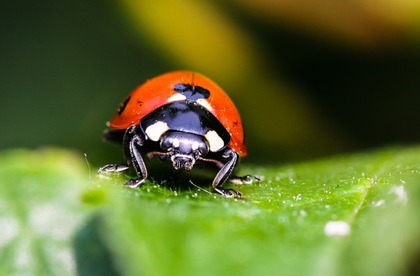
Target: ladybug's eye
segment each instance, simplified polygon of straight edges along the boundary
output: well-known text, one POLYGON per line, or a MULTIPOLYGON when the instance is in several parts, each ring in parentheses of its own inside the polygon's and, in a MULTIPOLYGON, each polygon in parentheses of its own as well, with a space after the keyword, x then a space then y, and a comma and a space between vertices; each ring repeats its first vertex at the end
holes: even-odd
POLYGON ((173 139, 169 139, 162 137, 161 143, 160 144, 160 148, 161 146, 162 150, 167 151, 173 151, 174 148, 177 144, 173 139))
POLYGON ((198 152, 200 156, 202 156, 206 155, 209 151, 209 144, 208 146, 207 141, 203 141, 203 143, 200 143, 196 150, 197 154, 198 152))

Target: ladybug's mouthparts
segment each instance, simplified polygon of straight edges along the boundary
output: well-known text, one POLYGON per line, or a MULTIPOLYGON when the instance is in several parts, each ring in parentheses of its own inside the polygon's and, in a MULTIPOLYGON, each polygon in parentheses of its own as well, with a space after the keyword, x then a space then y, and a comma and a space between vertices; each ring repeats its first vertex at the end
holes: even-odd
POLYGON ((185 155, 177 154, 172 156, 171 157, 172 162, 175 170, 183 169, 186 171, 190 171, 193 167, 195 163, 195 159, 192 157, 188 155, 185 155))

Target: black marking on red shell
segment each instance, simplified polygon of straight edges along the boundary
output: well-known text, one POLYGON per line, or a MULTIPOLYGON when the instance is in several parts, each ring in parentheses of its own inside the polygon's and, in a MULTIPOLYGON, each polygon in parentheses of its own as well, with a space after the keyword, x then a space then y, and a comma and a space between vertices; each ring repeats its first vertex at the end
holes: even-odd
POLYGON ((117 111, 118 115, 121 115, 124 111, 127 105, 131 98, 132 97, 127 97, 120 105, 117 111))
POLYGON ((183 95, 189 100, 193 100, 195 101, 199 99, 206 99, 210 97, 210 91, 200 86, 194 86, 190 84, 179 83, 174 85, 174 90, 179 93, 183 95))

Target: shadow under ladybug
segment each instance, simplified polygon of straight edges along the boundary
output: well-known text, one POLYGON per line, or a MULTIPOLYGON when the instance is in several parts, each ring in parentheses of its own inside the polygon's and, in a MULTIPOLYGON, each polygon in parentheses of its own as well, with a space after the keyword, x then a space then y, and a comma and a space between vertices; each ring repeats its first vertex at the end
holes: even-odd
MULTIPOLYGON (((213 163, 204 162, 197 160, 191 170, 187 171, 183 169, 175 170, 172 162, 169 158, 165 158, 158 156, 150 157, 145 151, 140 148, 140 152, 147 168, 147 177, 148 183, 142 182, 139 186, 143 186, 143 183, 148 185, 158 185, 159 187, 173 191, 181 192, 196 191, 197 189, 208 194, 212 194, 211 189, 211 184, 219 168, 213 163)), ((102 167, 99 173, 102 175, 107 175, 116 172, 123 173, 126 180, 125 186, 129 188, 135 188, 138 186, 130 186, 132 179, 137 179, 137 174, 134 169, 134 167, 122 163, 120 164, 110 164, 102 167), (107 171, 110 167, 111 171, 107 171)), ((253 180, 249 179, 247 180, 242 177, 234 177, 229 178, 225 184, 235 185, 240 184, 251 184, 253 180)), ((236 170, 232 173, 235 174, 236 170)))

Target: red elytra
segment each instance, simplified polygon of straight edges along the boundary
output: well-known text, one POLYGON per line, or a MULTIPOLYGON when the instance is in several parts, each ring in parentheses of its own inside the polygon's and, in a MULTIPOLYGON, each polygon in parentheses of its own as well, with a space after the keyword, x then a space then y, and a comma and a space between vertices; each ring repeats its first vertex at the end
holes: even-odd
POLYGON ((208 78, 198 73, 189 71, 176 71, 163 74, 147 81, 134 90, 120 106, 120 108, 116 114, 108 124, 111 129, 118 130, 126 129, 134 124, 138 124, 142 118, 158 108, 168 103, 168 99, 178 93, 174 89, 174 85, 181 83, 196 86, 200 86, 210 91, 210 96, 206 99, 212 109, 208 109, 222 124, 232 137, 228 147, 236 151, 241 156, 247 156, 247 149, 245 144, 243 127, 239 113, 229 96, 214 82, 208 78))

